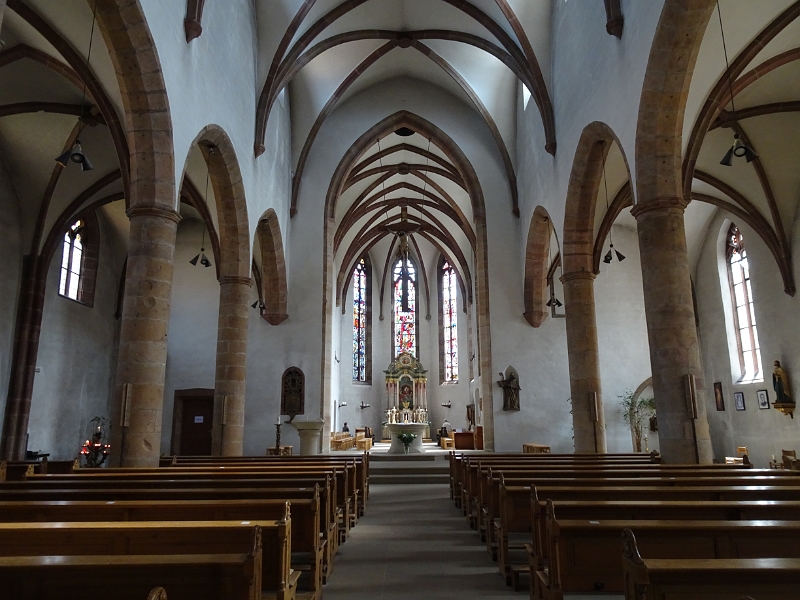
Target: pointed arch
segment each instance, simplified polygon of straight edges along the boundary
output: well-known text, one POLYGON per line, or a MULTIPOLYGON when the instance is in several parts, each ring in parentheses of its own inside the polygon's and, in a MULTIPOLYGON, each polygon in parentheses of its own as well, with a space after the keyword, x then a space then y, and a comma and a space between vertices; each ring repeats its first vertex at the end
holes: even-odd
POLYGON ((203 128, 189 147, 193 148, 197 144, 207 164, 216 203, 219 230, 220 258, 219 278, 238 277, 249 279, 251 267, 249 226, 244 186, 237 156, 231 140, 225 131, 217 125, 211 124, 203 128))
MULTIPOLYGON (((564 273, 593 272, 594 223, 596 203, 603 172, 603 166, 612 143, 616 142, 621 151, 622 147, 617 137, 607 124, 600 122, 593 122, 586 126, 582 133, 576 150, 569 182, 565 207, 562 254, 564 273)), ((630 173, 626 156, 622 153, 629 180, 630 173)))
POLYGON ((283 241, 278 218, 276 212, 270 208, 264 214, 259 222, 257 231, 261 252, 261 294, 264 304, 261 315, 267 322, 274 326, 284 322, 288 317, 288 292, 283 241))
POLYGON ((550 240, 552 232, 552 223, 548 213, 543 207, 537 206, 531 219, 526 248, 524 288, 524 316, 527 322, 534 328, 541 326, 547 317, 548 311, 546 306, 547 296, 547 278, 549 267, 550 240))
MULTIPOLYGON (((475 292, 478 350, 480 372, 491 373, 491 337, 489 316, 488 260, 485 201, 480 183, 476 172, 464 153, 451 137, 431 122, 413 113, 402 110, 388 116, 363 133, 344 154, 332 176, 325 202, 322 298, 323 346, 321 361, 321 406, 320 415, 327 425, 323 429, 323 436, 329 435, 331 416, 330 412, 331 398, 330 378, 332 357, 329 341, 332 336, 332 304, 335 300, 335 278, 332 247, 335 228, 336 205, 352 170, 375 143, 376 139, 381 139, 402 127, 406 127, 432 140, 456 168, 470 198, 475 229, 474 261, 477 266, 474 281, 475 292)), ((488 377, 482 377, 480 385, 484 403, 483 420, 485 449, 494 450, 494 417, 492 380, 488 377)), ((324 436, 323 448, 328 441, 324 436)))

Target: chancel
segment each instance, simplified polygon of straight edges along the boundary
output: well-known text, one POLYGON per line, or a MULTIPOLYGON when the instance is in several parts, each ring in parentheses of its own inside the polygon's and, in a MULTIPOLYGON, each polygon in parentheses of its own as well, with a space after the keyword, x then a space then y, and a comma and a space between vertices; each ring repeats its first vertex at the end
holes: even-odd
POLYGON ((533 600, 707 598, 800 599, 800 462, 797 458, 800 306, 800 0, 0 0, 0 511, 0 595, 5 599, 78 600, 100 593, 119 600, 462 598, 505 598, 529 591, 533 600))

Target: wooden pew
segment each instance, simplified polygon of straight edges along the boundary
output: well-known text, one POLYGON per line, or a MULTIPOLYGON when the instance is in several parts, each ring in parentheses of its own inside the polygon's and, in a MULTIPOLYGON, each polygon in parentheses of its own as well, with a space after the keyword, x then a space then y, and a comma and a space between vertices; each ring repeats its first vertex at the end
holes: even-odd
POLYGON ((250 555, 256 547, 261 549, 260 571, 251 575, 259 584, 260 596, 277 600, 295 600, 298 573, 292 572, 290 566, 291 544, 291 521, 289 504, 285 503, 283 519, 275 521, 195 521, 173 522, 164 521, 146 522, 0 523, 0 556, 5 557, 144 555, 161 555, 164 559, 171 555, 217 554, 250 555))
MULTIPOLYGON (((145 501, 100 501, 0 502, 0 522, 22 522, 159 521, 258 521, 279 520, 284 517, 286 500, 202 500, 168 501, 149 500, 145 501)), ((322 598, 324 544, 319 534, 320 528, 319 500, 318 495, 312 499, 291 499, 291 568, 302 575, 298 583, 298 590, 313 592, 315 598, 322 598)))
POLYGON ((163 586, 170 589, 169 600, 261 600, 262 594, 253 573, 260 573, 260 548, 257 554, 138 555, 134 556, 109 555, 0 557, 0 587, 3 591, 3 598, 18 600, 84 600, 97 594, 101 589, 104 597, 122 600, 166 600, 166 595, 161 593, 163 586))
POLYGON ((250 486, 236 482, 240 487, 227 485, 226 481, 212 482, 206 482, 206 487, 189 486, 173 487, 163 482, 159 485, 131 486, 132 482, 123 482, 105 487, 64 488, 52 485, 36 485, 0 484, 0 501, 142 501, 245 500, 250 499, 265 500, 320 499, 320 533, 324 567, 323 576, 326 581, 333 571, 333 559, 338 548, 336 530, 336 522, 332 517, 335 512, 335 506, 331 510, 330 489, 317 484, 301 487, 250 486))
POLYGON ((800 521, 711 521, 695 520, 631 521, 581 520, 560 520, 548 508, 546 544, 548 548, 548 561, 546 567, 538 569, 534 575, 532 598, 539 600, 562 600, 564 592, 622 592, 624 588, 622 566, 619 559, 620 536, 623 529, 632 526, 637 533, 639 547, 654 558, 712 559, 719 558, 800 558, 800 545, 796 544, 800 531, 800 521))
POLYGON ((309 456, 247 456, 233 457, 183 456, 165 456, 160 459, 159 466, 206 465, 247 464, 272 465, 277 464, 338 464, 355 465, 356 473, 356 479, 360 491, 359 496, 359 516, 363 516, 369 494, 369 452, 342 456, 317 455, 309 456))
POLYGON ((626 600, 662 600, 666 598, 680 598, 684 600, 707 600, 711 598, 774 600, 783 600, 800 597, 800 560, 789 558, 759 558, 687 559, 683 558, 665 559, 642 558, 633 533, 629 528, 623 531, 622 554, 622 571, 626 600))
MULTIPOLYGON (((355 465, 284 465, 280 464, 268 467, 259 465, 241 465, 233 463, 224 465, 182 466, 161 468, 85 469, 78 470, 70 476, 64 475, 59 478, 65 481, 74 481, 79 474, 92 478, 100 478, 107 481, 149 479, 161 477, 178 480, 200 479, 210 476, 224 478, 250 478, 319 476, 329 474, 336 479, 336 505, 341 511, 337 517, 337 521, 340 525, 339 532, 339 540, 343 542, 349 534, 349 530, 355 525, 359 490, 356 484, 355 465)), ((26 480, 37 481, 37 476, 29 476, 26 480)))
POLYGON ((583 462, 587 463, 608 462, 647 464, 660 462, 660 455, 655 451, 648 454, 635 454, 631 453, 615 454, 554 454, 526 455, 518 453, 459 452, 455 451, 448 454, 448 458, 450 469, 450 494, 457 507, 461 509, 461 487, 463 479, 463 467, 471 461, 483 461, 487 463, 491 461, 526 461, 530 464, 560 464, 571 465, 583 462))
POLYGON ((40 460, 32 461, 0 461, 0 482, 5 481, 17 481, 24 480, 28 474, 69 473, 79 466, 79 462, 77 459, 70 461, 49 461, 46 456, 40 460))
POLYGON ((670 486, 636 485, 635 480, 618 480, 606 486, 515 486, 501 485, 500 496, 499 518, 495 526, 498 568, 506 583, 511 585, 517 582, 520 575, 529 571, 529 560, 525 553, 526 544, 533 535, 532 503, 545 499, 583 501, 709 501, 770 500, 797 500, 800 490, 795 486, 710 485, 702 483, 689 486, 670 486))

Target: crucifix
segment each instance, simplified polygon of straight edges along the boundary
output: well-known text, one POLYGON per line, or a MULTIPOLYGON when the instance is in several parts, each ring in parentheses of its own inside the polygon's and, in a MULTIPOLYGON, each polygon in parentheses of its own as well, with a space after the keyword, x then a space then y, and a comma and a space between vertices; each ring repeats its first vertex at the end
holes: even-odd
POLYGON ((419 230, 420 226, 408 222, 408 209, 404 204, 401 208, 400 222, 385 227, 392 233, 398 237, 399 241, 399 253, 401 261, 401 271, 400 275, 401 291, 401 310, 404 314, 410 312, 409 299, 409 283, 411 280, 409 262, 409 238, 411 234, 419 230))

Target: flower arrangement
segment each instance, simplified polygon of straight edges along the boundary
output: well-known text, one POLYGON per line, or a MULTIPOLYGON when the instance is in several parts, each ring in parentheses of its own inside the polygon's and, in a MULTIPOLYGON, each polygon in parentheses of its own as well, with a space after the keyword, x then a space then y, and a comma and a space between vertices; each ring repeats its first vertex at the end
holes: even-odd
POLYGON ((407 432, 403 432, 396 435, 397 439, 404 445, 405 452, 408 453, 408 450, 411 443, 416 439, 417 435, 412 433, 407 432))

